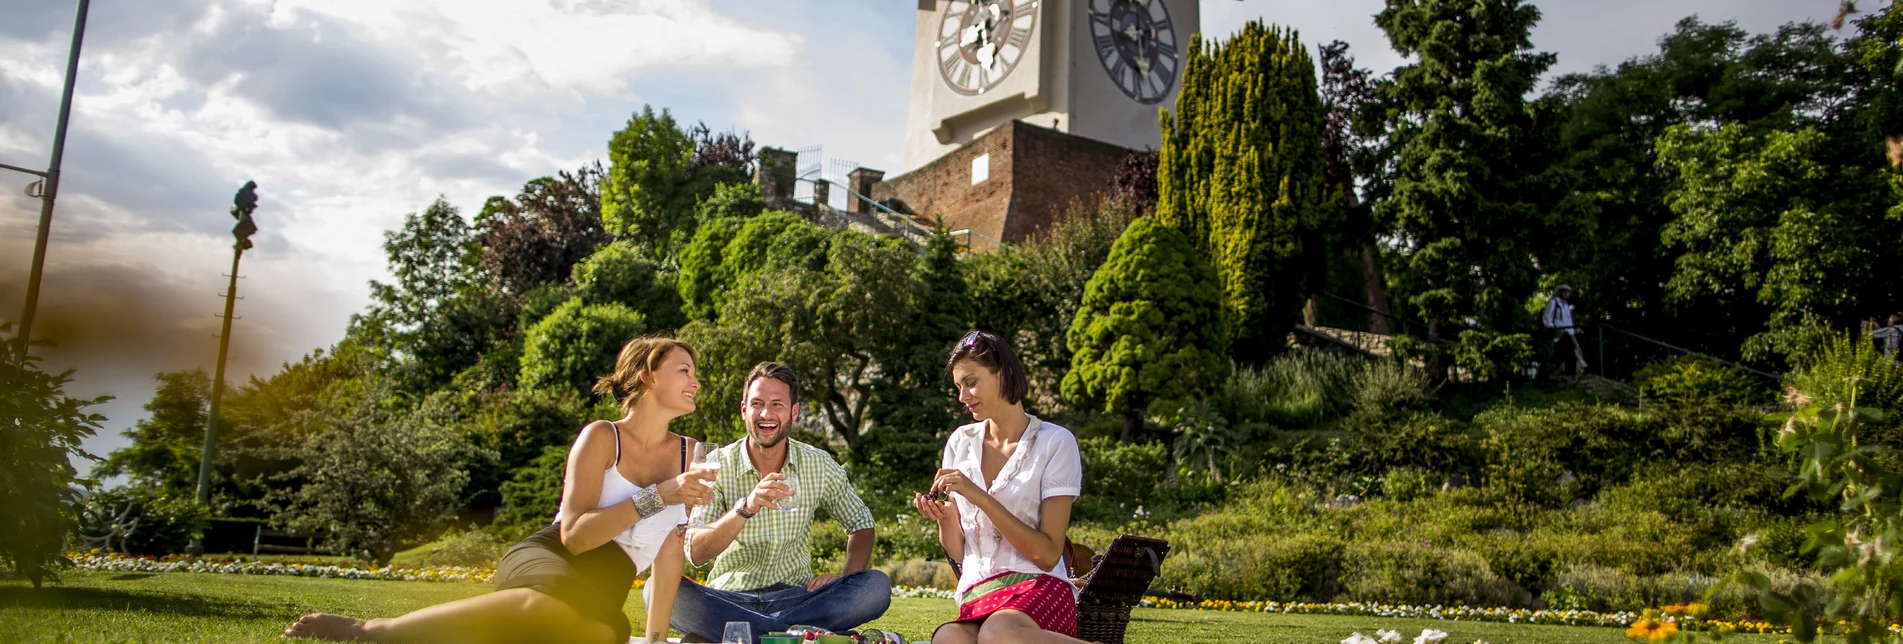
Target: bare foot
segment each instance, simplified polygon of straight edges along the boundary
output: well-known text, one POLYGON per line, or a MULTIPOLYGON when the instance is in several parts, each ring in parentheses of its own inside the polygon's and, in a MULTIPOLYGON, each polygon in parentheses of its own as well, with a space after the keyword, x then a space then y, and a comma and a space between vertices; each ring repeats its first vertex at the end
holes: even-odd
POLYGON ((336 641, 366 641, 370 639, 365 630, 365 621, 343 616, 319 613, 305 616, 284 632, 285 637, 307 638, 336 641))

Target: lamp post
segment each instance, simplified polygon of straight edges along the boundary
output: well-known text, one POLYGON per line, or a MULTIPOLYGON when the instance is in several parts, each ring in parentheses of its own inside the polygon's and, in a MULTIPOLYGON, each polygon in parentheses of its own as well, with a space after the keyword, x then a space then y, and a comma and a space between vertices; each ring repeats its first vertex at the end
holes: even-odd
POLYGON ((37 197, 41 199, 41 210, 26 296, 17 337, 21 359, 25 357, 37 311, 37 305, 55 200, 58 191, 63 153, 83 36, 90 0, 79 0, 50 161, 48 169, 44 172, 3 164, 0 167, 35 175, 41 177, 37 197))
MULTIPOLYGON (((197 503, 201 506, 210 506, 210 476, 214 456, 216 435, 225 379, 225 369, 236 297, 235 293, 241 257, 244 251, 252 247, 250 238, 257 230, 252 214, 258 203, 255 181, 247 181, 234 198, 231 214, 238 220, 232 231, 235 238, 233 260, 225 302, 221 335, 201 460, 197 489, 197 503)), ((203 553, 202 537, 194 537, 187 547, 188 553, 195 556, 203 553)))

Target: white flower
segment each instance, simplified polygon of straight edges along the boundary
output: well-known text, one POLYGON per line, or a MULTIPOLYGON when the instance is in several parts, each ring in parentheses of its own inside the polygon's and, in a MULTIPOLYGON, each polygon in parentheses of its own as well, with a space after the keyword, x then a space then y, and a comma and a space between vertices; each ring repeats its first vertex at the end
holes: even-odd
POLYGON ((1376 640, 1358 632, 1356 632, 1347 638, 1341 641, 1341 644, 1379 644, 1376 640))
POLYGON ((1377 637, 1380 644, 1398 644, 1403 641, 1403 635, 1398 631, 1389 629, 1377 630, 1377 637))
POLYGON ((1415 638, 1413 644, 1434 644, 1444 640, 1449 636, 1446 632, 1429 628, 1431 629, 1424 629, 1420 635, 1415 638))

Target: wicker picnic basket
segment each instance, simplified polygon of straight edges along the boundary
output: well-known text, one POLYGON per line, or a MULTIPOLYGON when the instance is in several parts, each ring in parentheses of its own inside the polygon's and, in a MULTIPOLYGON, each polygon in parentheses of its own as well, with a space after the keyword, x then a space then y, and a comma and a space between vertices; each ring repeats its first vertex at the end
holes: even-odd
POLYGON ((1124 535, 1115 539, 1102 555, 1095 558, 1094 567, 1082 580, 1078 606, 1077 638, 1101 644, 1123 644, 1132 609, 1140 602, 1151 582, 1160 572, 1161 564, 1170 547, 1166 540, 1132 535, 1124 535))

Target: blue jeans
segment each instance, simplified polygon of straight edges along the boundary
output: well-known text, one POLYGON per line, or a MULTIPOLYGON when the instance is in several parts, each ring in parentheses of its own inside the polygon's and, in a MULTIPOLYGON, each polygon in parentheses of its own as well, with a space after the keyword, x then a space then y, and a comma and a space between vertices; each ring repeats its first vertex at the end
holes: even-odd
POLYGON ((734 621, 749 622, 756 642, 765 633, 783 631, 794 625, 810 625, 836 632, 854 629, 883 615, 891 603, 891 582, 884 572, 865 570, 845 576, 811 592, 800 586, 781 584, 744 592, 727 591, 706 587, 686 578, 681 581, 669 626, 683 634, 683 641, 720 642, 726 623, 734 621))

